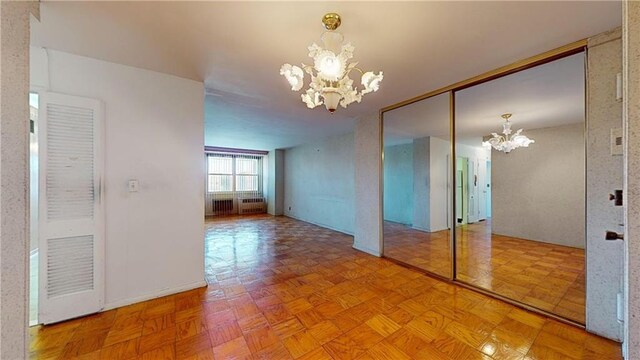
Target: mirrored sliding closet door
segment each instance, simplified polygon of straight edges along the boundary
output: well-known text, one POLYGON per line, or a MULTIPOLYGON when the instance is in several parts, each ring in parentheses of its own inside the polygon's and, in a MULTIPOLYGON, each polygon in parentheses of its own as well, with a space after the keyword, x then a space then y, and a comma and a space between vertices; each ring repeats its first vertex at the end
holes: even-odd
POLYGON ((467 88, 455 92, 455 127, 456 131, 455 166, 456 280, 487 290, 501 296, 579 323, 585 323, 585 53, 578 53, 467 88))
POLYGON ((450 194, 448 185, 450 169, 450 92, 438 95, 387 111, 383 115, 383 198, 384 256, 407 265, 447 278, 451 276, 452 267, 450 241, 451 212, 450 194))

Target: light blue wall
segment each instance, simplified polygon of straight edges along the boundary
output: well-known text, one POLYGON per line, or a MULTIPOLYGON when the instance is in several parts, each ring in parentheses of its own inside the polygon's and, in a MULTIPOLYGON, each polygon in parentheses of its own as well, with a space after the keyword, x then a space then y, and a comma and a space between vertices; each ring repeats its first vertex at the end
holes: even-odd
POLYGON ((355 212, 354 208, 355 194, 355 170, 354 133, 331 137, 313 144, 307 144, 284 150, 284 215, 349 234, 354 234, 355 212))
POLYGON ((390 221, 411 225, 413 217, 413 200, 414 196, 413 191, 413 144, 406 144, 384 147, 384 219, 390 221))

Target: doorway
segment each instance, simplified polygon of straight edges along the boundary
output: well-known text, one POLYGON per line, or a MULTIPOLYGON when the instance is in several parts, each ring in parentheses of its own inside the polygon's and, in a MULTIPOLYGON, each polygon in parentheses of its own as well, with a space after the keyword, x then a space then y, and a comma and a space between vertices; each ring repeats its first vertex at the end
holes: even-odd
POLYGON ((30 270, 29 285, 29 327, 38 324, 38 281, 39 277, 38 254, 38 197, 39 193, 38 148, 38 119, 39 97, 38 93, 29 93, 30 120, 29 148, 30 154, 29 159, 30 181, 30 194, 29 198, 30 208, 30 247, 29 266, 30 270))
POLYGON ((468 165, 469 163, 468 158, 461 157, 457 157, 456 172, 456 217, 458 226, 468 223, 468 174, 468 165))
POLYGON ((491 188, 491 161, 487 159, 486 164, 485 182, 484 195, 485 193, 486 218, 488 219, 492 217, 492 204, 491 197, 492 199, 491 188))

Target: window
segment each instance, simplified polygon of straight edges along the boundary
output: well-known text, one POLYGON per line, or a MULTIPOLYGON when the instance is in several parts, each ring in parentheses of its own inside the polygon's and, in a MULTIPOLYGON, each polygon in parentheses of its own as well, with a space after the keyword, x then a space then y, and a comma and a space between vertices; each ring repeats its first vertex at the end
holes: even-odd
POLYGON ((262 156, 220 154, 208 154, 207 159, 208 174, 207 189, 208 192, 256 192, 261 191, 262 161, 262 156))
POLYGON ((259 163, 258 159, 254 158, 242 158, 238 157, 236 160, 236 191, 258 191, 258 167, 259 163))
POLYGON ((208 192, 228 192, 233 191, 233 158, 225 156, 208 156, 208 192))

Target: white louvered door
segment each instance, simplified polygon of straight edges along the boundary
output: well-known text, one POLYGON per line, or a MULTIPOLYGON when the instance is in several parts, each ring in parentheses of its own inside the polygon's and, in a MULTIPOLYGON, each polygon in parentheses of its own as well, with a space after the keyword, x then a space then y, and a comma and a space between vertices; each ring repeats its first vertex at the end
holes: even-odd
POLYGON ((44 93, 40 95, 39 142, 40 195, 39 202, 39 321, 48 324, 100 311, 104 303, 104 224, 101 178, 103 165, 102 136, 102 122, 103 112, 101 101, 53 93, 44 93))

